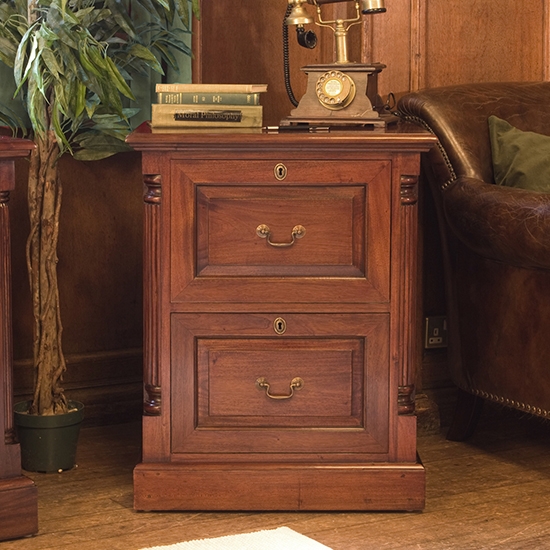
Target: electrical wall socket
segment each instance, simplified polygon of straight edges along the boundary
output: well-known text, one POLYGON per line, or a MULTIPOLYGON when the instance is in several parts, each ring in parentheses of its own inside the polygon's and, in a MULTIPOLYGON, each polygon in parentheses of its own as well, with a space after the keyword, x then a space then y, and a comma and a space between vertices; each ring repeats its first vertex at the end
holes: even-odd
POLYGON ((447 320, 446 316, 431 316, 425 318, 425 343, 424 345, 426 349, 439 348, 447 347, 448 338, 447 325, 447 320))

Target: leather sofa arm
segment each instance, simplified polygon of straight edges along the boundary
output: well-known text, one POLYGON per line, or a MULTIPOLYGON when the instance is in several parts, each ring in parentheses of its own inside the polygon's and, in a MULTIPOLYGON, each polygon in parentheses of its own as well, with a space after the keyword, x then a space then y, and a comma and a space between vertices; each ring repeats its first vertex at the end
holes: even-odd
POLYGON ((550 269, 550 194, 541 193, 490 184, 471 177, 459 177, 455 182, 443 191, 443 206, 449 225, 460 240, 476 253, 484 257, 525 268, 550 269))

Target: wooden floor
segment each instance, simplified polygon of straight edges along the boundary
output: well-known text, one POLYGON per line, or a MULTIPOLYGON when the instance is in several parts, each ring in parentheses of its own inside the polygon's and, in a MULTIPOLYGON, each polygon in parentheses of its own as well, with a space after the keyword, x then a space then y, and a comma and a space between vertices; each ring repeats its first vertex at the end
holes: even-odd
POLYGON ((484 410, 480 428, 469 443, 454 443, 446 441, 443 434, 421 435, 419 442, 420 453, 427 470, 427 507, 423 513, 139 513, 132 510, 132 468, 139 459, 139 424, 130 424, 84 429, 81 437, 77 469, 60 474, 31 474, 38 486, 40 534, 32 538, 0 543, 1 550, 93 549, 132 550, 202 538, 287 526, 336 550, 417 550, 474 549, 539 550, 550 547, 550 424, 490 407, 484 410))

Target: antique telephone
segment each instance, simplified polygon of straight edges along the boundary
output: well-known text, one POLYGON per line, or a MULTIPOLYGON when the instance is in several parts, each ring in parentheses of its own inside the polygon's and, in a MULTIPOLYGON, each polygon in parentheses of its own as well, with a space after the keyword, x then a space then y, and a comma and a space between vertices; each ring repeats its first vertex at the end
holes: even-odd
POLYGON ((356 16, 350 19, 324 20, 322 10, 324 4, 342 2, 350 0, 288 0, 288 4, 283 27, 285 58, 285 81, 289 98, 296 108, 292 110, 288 118, 281 121, 281 125, 338 126, 347 126, 384 127, 394 118, 383 110, 377 89, 378 75, 386 66, 380 63, 360 64, 349 61, 347 44, 348 28, 361 23, 361 14, 371 14, 382 13, 386 11, 384 0, 355 0, 356 16), (309 65, 302 68, 308 77, 306 93, 299 102, 295 99, 290 84, 288 64, 288 31, 284 32, 288 26, 296 26, 298 43, 303 47, 312 48, 316 46, 317 40, 315 33, 305 29, 305 25, 315 22, 304 8, 304 3, 316 6, 317 25, 331 28, 334 32, 336 44, 336 61, 332 64, 309 65))

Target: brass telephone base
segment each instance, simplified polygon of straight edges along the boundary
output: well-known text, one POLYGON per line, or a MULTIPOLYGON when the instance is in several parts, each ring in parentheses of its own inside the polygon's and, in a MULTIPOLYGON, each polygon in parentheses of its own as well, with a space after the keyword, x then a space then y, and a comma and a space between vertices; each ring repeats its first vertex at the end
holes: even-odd
POLYGON ((308 76, 307 89, 298 106, 292 110, 288 118, 282 121, 280 125, 299 124, 309 124, 313 126, 326 125, 357 125, 378 128, 385 128, 388 122, 388 117, 382 116, 376 109, 381 107, 378 95, 378 74, 386 66, 380 63, 366 64, 347 64, 311 65, 301 68, 308 76))

